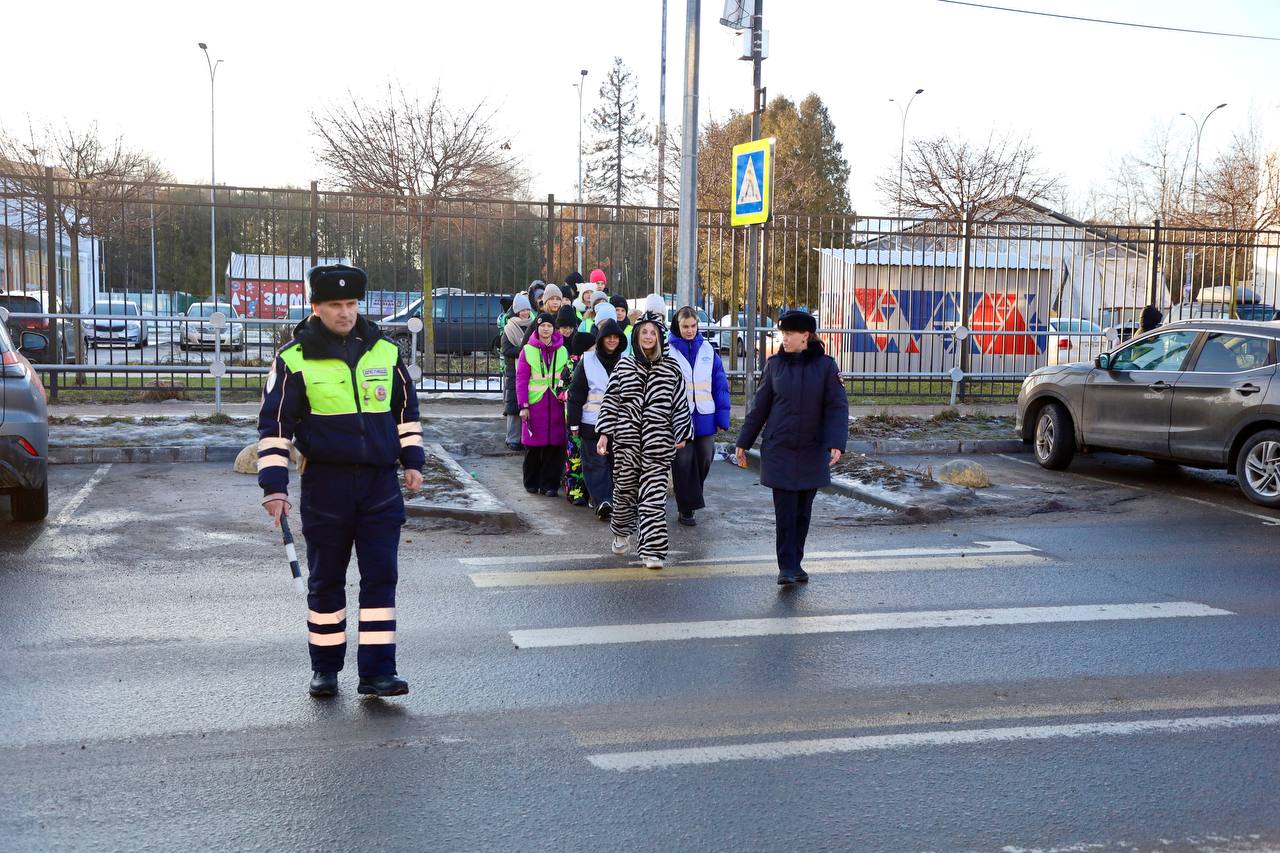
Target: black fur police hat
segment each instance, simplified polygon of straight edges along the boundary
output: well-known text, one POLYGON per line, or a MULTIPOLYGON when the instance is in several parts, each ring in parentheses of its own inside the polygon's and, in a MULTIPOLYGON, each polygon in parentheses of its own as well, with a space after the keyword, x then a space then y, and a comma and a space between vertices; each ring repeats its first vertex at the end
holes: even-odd
POLYGON ((367 285, 367 276, 363 270, 350 266, 339 264, 313 266, 307 273, 311 303, 320 303, 328 301, 354 299, 359 300, 364 298, 367 285))
POLYGON ((815 335, 817 329, 816 319, 808 312, 797 310, 792 310, 783 313, 778 322, 778 328, 783 331, 808 332, 815 335))

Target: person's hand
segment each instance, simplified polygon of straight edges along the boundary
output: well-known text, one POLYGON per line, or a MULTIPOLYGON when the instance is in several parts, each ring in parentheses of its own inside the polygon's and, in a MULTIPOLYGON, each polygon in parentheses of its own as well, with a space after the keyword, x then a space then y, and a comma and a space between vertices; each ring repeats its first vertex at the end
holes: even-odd
POLYGON ((281 518, 288 515, 289 503, 287 499, 282 497, 264 501, 264 507, 267 513, 271 518, 275 527, 280 528, 281 518))
POLYGON ((523 420, 527 421, 530 416, 530 411, 527 407, 521 409, 519 413, 519 417, 523 420))
POLYGON ((406 469, 404 476, 406 486, 410 491, 415 493, 421 490, 423 483, 423 474, 420 470, 414 469, 406 469))
POLYGON ((739 447, 735 447, 735 460, 738 466, 743 468, 747 468, 747 460, 746 449, 739 447))
POLYGON ((608 437, 605 435, 601 435, 598 440, 596 447, 598 456, 608 456, 608 437))
POLYGON ((682 441, 676 444, 675 447, 678 451, 682 449, 686 446, 686 442, 682 441))
POLYGON ((842 456, 842 451, 838 449, 832 448, 830 451, 830 458, 829 467, 837 464, 842 456))

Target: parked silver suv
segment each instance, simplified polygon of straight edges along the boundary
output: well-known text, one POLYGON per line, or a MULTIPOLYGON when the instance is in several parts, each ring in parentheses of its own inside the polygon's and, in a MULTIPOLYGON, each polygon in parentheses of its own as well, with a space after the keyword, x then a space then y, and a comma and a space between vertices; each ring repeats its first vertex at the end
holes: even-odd
POLYGON ((1018 399, 1018 428, 1023 441, 1032 444, 1035 457, 1044 468, 1066 468, 1077 449, 1113 450, 1205 468, 1225 469, 1236 473, 1242 492, 1254 503, 1280 508, 1280 382, 1275 381, 1280 322, 1201 319, 1174 322, 1141 335, 1090 362, 1055 365, 1036 370, 1024 380, 1018 399))
MULTIPOLYGON (((46 517, 48 510, 48 424, 44 389, 29 362, 15 346, 0 316, 0 494, 10 495, 12 517, 18 521, 38 521, 46 517)), ((23 332, 20 342, 26 350, 41 351, 48 349, 48 337, 38 332, 23 332)))

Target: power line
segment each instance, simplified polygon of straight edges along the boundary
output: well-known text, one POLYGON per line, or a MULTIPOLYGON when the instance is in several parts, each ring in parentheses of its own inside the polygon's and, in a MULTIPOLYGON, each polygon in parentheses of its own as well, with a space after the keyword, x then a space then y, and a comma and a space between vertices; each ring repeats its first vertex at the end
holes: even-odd
POLYGON ((939 0, 939 2, 989 10, 1001 11, 1084 22, 1162 31, 1223 37, 1280 42, 1280 37, 1238 33, 1232 33, 1173 27, 1069 15, 991 5, 961 0, 939 0))

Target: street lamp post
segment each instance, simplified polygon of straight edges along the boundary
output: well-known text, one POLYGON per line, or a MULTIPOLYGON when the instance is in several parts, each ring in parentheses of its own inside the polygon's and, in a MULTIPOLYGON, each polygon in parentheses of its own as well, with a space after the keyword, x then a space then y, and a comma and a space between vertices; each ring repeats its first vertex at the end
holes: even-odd
MULTIPOLYGON (((1191 120, 1196 128, 1196 137, 1191 210, 1193 221, 1197 210, 1198 194, 1198 174, 1201 136, 1204 125, 1215 112, 1227 106, 1227 102, 1218 105, 1205 114, 1204 118, 1198 121, 1190 114, 1183 112, 1179 114, 1191 120)), ((1184 264, 1185 271, 1184 280, 1184 297, 1190 298, 1192 289, 1192 271, 1195 253, 1194 248, 1188 248, 1184 264)), ((1233 304, 1232 313, 1234 316, 1234 287, 1233 290, 1233 304)))
POLYGON ((1211 109, 1198 123, 1193 116, 1184 112, 1179 114, 1190 119, 1196 127, 1196 139, 1193 178, 1192 214, 1196 213, 1198 190, 1198 173, 1200 154, 1200 145, 1203 126, 1215 112, 1227 106, 1227 103, 1222 103, 1211 109))
POLYGON ((580 69, 580 81, 574 85, 578 88, 579 100, 578 166, 577 218, 577 226, 575 239, 576 253, 576 271, 581 272, 583 268, 583 248, 582 221, 583 179, 582 154, 583 146, 582 139, 583 117, 583 92, 585 85, 585 79, 588 73, 588 69, 580 69))
POLYGON ((211 176, 210 194, 211 212, 210 236, 211 252, 210 269, 211 283, 210 298, 216 305, 217 301, 216 236, 216 199, 215 195, 216 179, 215 134, 215 109, 214 86, 217 68, 223 60, 211 60, 206 43, 201 42, 197 44, 205 56, 210 78, 210 130, 211 176))
POLYGON ((916 96, 923 93, 923 88, 918 88, 909 99, 904 110, 901 104, 894 99, 889 100, 899 107, 901 118, 900 145, 897 209, 897 215, 900 220, 902 216, 903 182, 904 168, 905 142, 905 128, 911 105, 916 96))

